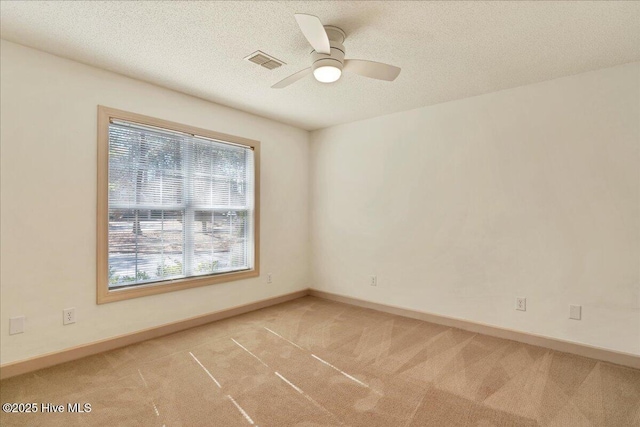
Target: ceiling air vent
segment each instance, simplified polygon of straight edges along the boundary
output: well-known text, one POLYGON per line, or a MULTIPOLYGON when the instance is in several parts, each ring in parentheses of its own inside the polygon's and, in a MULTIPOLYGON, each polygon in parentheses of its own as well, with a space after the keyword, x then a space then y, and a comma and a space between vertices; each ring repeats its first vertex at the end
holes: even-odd
POLYGON ((259 65, 270 70, 277 68, 285 64, 285 63, 265 53, 260 51, 256 51, 250 55, 244 58, 244 59, 259 65))

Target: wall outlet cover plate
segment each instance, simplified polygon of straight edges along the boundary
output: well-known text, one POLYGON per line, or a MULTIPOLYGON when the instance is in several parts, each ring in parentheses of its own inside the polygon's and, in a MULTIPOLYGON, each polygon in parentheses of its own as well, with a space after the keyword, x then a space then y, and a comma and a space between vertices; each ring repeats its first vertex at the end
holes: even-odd
POLYGON ((581 320, 581 306, 577 305, 570 305, 570 314, 569 318, 575 320, 581 320))
POLYGON ((14 317, 9 319, 10 329, 9 334, 12 335, 19 334, 24 332, 25 318, 25 316, 17 316, 19 317, 14 317))

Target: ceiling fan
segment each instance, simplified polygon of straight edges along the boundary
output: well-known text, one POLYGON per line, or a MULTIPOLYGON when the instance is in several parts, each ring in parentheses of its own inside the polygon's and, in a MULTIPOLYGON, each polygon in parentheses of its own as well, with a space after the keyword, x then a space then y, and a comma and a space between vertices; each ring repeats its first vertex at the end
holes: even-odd
POLYGON ((324 26, 318 17, 306 14, 295 14, 296 20, 302 32, 313 48, 311 66, 293 74, 273 85, 272 88, 283 88, 312 73, 317 80, 323 83, 331 83, 336 81, 341 77, 342 71, 350 72, 367 77, 381 80, 392 81, 399 75, 401 69, 391 65, 372 61, 356 59, 345 59, 345 49, 343 45, 346 35, 344 31, 334 26, 324 26))

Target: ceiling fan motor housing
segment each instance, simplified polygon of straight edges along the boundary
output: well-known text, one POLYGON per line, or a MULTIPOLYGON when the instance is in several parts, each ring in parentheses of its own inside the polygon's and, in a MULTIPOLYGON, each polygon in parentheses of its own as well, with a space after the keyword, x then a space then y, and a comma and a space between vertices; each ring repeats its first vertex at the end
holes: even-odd
POLYGON ((332 66, 338 68, 342 70, 343 66, 345 53, 344 52, 344 46, 339 43, 331 41, 331 54, 323 54, 319 53, 314 50, 312 53, 312 69, 314 70, 323 66, 332 66))
POLYGON ((330 43, 330 54, 322 54, 312 50, 312 70, 325 66, 332 66, 342 70, 344 62, 345 53, 345 49, 342 43, 343 43, 347 35, 339 28, 331 26, 324 26, 330 43))

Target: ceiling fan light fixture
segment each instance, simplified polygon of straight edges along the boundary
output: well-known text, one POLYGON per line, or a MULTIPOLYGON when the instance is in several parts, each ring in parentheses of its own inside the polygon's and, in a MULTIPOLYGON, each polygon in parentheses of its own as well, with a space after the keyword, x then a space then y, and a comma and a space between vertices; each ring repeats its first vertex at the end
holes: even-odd
POLYGON ((317 81, 324 83, 331 83, 337 81, 341 76, 342 72, 340 68, 330 65, 326 65, 314 69, 313 74, 317 81))
POLYGON ((338 27, 330 26, 324 26, 318 17, 306 14, 295 14, 295 18, 303 34, 313 49, 311 53, 311 66, 295 73, 281 80, 271 87, 277 89, 286 87, 312 73, 317 81, 324 83, 332 83, 340 79, 343 70, 352 73, 379 80, 394 81, 402 69, 391 65, 368 60, 352 59, 345 59, 345 48, 343 44, 346 38, 346 33, 338 27))

